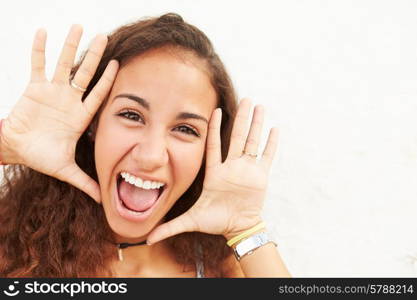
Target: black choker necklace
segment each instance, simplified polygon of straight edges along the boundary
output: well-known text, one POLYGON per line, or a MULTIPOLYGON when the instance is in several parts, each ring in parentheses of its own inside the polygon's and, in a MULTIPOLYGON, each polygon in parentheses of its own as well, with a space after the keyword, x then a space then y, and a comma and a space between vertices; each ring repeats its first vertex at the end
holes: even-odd
POLYGON ((118 248, 124 249, 131 246, 143 245, 146 244, 146 240, 141 242, 135 243, 121 243, 115 244, 119 247, 118 248))
POLYGON ((118 252, 119 260, 122 261, 123 261, 122 249, 124 249, 131 246, 145 245, 146 244, 146 240, 141 242, 135 243, 116 243, 116 245, 118 248, 118 252))

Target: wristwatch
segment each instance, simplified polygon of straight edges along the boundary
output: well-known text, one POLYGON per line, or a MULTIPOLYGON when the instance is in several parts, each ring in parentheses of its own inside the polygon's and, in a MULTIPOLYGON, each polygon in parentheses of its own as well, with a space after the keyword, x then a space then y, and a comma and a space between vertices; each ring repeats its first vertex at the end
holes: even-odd
POLYGON ((271 240, 266 232, 260 232, 249 237, 238 243, 234 248, 234 254, 238 261, 240 261, 243 256, 252 254, 256 249, 268 243, 273 243, 276 247, 277 245, 275 242, 271 240))

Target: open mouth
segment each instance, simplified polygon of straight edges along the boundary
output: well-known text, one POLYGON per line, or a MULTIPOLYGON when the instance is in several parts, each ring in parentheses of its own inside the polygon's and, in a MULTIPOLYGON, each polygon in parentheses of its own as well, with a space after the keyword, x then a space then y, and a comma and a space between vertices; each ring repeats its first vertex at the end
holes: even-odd
POLYGON ((148 216, 149 216, 153 209, 157 204, 161 198, 161 194, 162 195, 166 189, 166 184, 157 189, 152 190, 152 191, 140 188, 125 182, 120 173, 117 178, 117 191, 116 208, 120 215, 125 218, 135 221, 142 220, 148 216), (135 190, 135 192, 139 192, 146 194, 151 193, 156 190, 157 195, 154 194, 154 198, 157 198, 144 205, 139 205, 140 209, 133 207, 132 200, 126 199, 126 193, 121 192, 121 184, 125 184, 129 185, 129 189, 135 190))

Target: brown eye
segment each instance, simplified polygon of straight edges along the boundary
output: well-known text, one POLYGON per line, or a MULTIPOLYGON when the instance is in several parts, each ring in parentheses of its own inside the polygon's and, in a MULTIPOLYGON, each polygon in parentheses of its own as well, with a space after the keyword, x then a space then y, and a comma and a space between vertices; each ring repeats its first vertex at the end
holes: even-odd
POLYGON ((195 130, 190 127, 186 126, 182 125, 184 126, 180 126, 176 128, 180 130, 179 131, 188 135, 193 135, 198 137, 200 136, 195 130))
POLYGON ((117 115, 127 119, 134 121, 137 121, 142 120, 141 116, 138 114, 132 111, 124 111, 126 112, 122 112, 117 115))

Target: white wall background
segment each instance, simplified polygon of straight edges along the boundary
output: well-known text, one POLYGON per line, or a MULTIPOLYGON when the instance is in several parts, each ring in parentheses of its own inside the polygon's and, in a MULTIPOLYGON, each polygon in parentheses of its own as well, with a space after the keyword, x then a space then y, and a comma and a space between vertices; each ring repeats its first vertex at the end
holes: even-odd
POLYGON ((33 35, 37 28, 44 27, 48 32, 47 56, 48 74, 52 75, 63 41, 71 24, 80 23, 85 27, 81 47, 85 50, 95 34, 109 31, 125 23, 144 16, 156 16, 170 11, 180 13, 184 19, 206 32, 227 66, 241 97, 247 96, 268 108, 268 127, 276 125, 281 129, 280 151, 271 173, 269 194, 265 207, 265 218, 279 245, 279 249, 293 276, 317 277, 322 276, 338 276, 415 277, 417 273, 417 123, 417 32, 417 1, 321 1, 317 0, 259 1, 105 1, 101 0, 43 1, 15 1, 3 3, 0 12, 0 116, 4 117, 20 96, 29 77, 30 52, 33 35))

